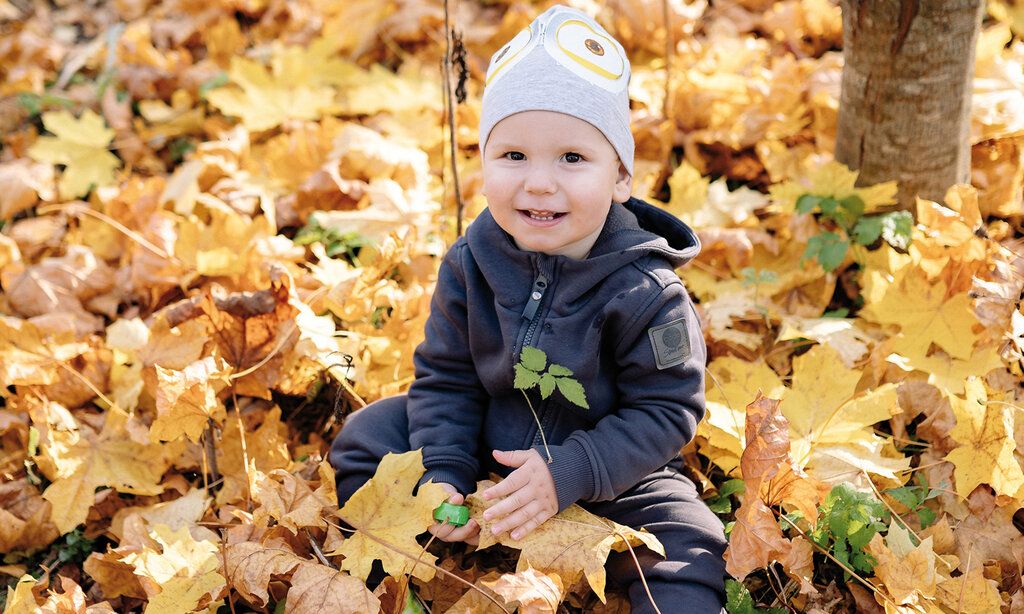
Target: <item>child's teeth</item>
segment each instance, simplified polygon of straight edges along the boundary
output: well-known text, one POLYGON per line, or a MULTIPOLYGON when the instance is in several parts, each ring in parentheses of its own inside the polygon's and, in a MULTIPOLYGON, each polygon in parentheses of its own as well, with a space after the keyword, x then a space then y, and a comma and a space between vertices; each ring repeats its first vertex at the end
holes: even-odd
POLYGON ((541 221, 546 221, 554 219, 554 213, 548 212, 538 212, 530 209, 529 214, 533 218, 541 221))

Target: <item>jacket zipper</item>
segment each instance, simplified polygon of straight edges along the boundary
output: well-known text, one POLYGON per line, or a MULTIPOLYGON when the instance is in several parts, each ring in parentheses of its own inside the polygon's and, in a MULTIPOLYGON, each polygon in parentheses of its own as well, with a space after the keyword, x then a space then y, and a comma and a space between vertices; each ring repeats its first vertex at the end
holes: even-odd
MULTIPOLYGON (((550 283, 549 279, 541 270, 534 281, 529 299, 521 317, 529 322, 523 342, 522 347, 529 346, 538 327, 541 319, 538 315, 539 308, 550 283)), ((540 427, 534 437, 531 447, 538 445, 542 442, 541 432, 546 425, 546 402, 541 401, 538 410, 538 420, 540 427)), ((518 363, 518 356, 513 356, 514 361, 518 363)))

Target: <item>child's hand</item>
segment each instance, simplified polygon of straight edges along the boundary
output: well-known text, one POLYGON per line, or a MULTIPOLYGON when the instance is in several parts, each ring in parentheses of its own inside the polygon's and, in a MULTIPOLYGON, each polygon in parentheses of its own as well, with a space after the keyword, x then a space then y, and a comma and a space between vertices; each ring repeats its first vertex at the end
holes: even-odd
MULTIPOLYGON (((474 519, 470 519, 464 526, 459 527, 446 523, 435 522, 432 526, 428 527, 428 531, 442 541, 451 542, 463 541, 472 545, 478 545, 478 540, 479 526, 474 519)), ((450 495, 447 501, 456 505, 460 505, 464 504, 464 497, 456 491, 454 487, 446 483, 437 483, 450 495)))
POLYGON ((493 457, 503 465, 517 468, 509 476, 499 483, 483 491, 482 495, 486 501, 504 496, 504 499, 484 512, 484 519, 489 520, 501 519, 492 525, 492 532, 496 535, 510 529, 512 539, 520 540, 558 511, 558 504, 554 481, 545 461, 535 449, 509 451, 493 450, 493 457))

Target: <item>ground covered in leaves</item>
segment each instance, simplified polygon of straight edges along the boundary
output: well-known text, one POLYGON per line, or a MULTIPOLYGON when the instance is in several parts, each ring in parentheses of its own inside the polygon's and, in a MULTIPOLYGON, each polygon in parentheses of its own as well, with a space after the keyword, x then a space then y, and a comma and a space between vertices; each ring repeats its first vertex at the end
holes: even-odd
MULTIPOLYGON (((629 610, 620 590, 606 586, 602 564, 609 551, 660 547, 650 535, 569 509, 521 542, 444 546, 422 534, 442 494, 429 486, 411 494, 422 468, 416 452, 382 462, 379 477, 339 511, 325 452, 345 413, 408 386, 439 261, 457 228, 456 182, 468 222, 484 207, 476 138, 483 72, 492 53, 547 6, 515 0, 455 3, 449 18, 459 33, 448 102, 439 66, 447 44, 440 0, 199 0, 60 2, 0 0, 0 381, 0 549, 7 590, 4 612, 402 611, 411 582, 433 612, 615 612, 629 610), (372 590, 365 582, 374 559, 393 576, 372 590), (455 177, 447 129, 449 109, 456 125, 455 177)), ((842 59, 841 12, 831 0, 725 0, 670 3, 673 48, 667 80, 662 4, 651 0, 568 1, 593 14, 621 40, 633 60, 633 124, 637 145, 634 194, 663 205, 697 228, 706 249, 682 274, 697 302, 709 346, 708 415, 686 453, 689 470, 727 526, 730 612, 1024 612, 1024 539, 1013 520, 1024 503, 1022 379, 1024 262, 1020 223, 1024 162, 1024 45, 1012 32, 1024 19, 1015 3, 993 1, 978 44, 972 115, 972 185, 954 186, 939 203, 921 199, 913 212, 894 211, 895 184, 855 187, 856 174, 832 161, 842 59)))

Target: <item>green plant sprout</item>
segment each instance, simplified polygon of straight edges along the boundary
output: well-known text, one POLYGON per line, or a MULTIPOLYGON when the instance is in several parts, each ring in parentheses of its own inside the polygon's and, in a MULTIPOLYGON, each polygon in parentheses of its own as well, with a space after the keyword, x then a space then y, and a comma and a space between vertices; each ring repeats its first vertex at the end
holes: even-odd
POLYGON ((584 409, 589 409, 583 386, 573 378, 573 372, 564 366, 554 363, 548 364, 546 354, 536 347, 525 346, 520 353, 520 362, 514 366, 515 373, 514 386, 522 392, 537 424, 548 459, 549 464, 553 462, 539 417, 527 394, 527 390, 538 386, 542 399, 547 399, 556 388, 570 402, 584 409))
MULTIPOLYGON (((875 534, 887 528, 890 515, 882 502, 870 494, 858 491, 849 484, 841 483, 834 486, 819 509, 819 518, 816 528, 811 534, 812 540, 823 549, 831 550, 836 559, 848 567, 866 574, 871 573, 877 561, 863 549, 875 534)), ((844 570, 844 580, 850 580, 849 572, 844 570)))
POLYGON ((865 204, 859 196, 852 195, 840 200, 827 196, 804 194, 797 199, 796 206, 797 213, 820 213, 821 218, 830 220, 842 233, 826 231, 810 238, 801 260, 816 259, 826 272, 832 272, 842 263, 852 240, 861 245, 870 246, 880 238, 898 250, 905 251, 910 244, 913 226, 913 217, 909 211, 896 211, 868 216, 864 216, 865 204))

